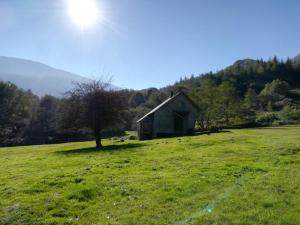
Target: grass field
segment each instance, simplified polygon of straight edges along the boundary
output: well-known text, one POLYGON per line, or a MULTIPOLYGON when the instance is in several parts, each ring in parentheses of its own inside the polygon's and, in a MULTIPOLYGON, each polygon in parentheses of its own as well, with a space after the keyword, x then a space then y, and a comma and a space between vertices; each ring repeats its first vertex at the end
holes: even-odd
POLYGON ((216 134, 145 141, 104 141, 105 149, 101 151, 94 150, 94 142, 8 148, 0 148, 0 225, 27 224, 131 224, 172 224, 176 225, 193 224, 264 224, 277 225, 300 224, 300 125, 271 128, 232 130, 216 134))

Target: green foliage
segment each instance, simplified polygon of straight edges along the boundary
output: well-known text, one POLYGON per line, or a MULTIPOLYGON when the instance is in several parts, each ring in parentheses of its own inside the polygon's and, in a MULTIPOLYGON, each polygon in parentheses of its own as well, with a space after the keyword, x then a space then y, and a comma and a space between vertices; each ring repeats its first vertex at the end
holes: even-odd
POLYGON ((258 114, 256 118, 256 122, 261 125, 267 126, 270 125, 274 125, 276 126, 284 124, 295 124, 300 123, 300 109, 292 108, 288 106, 287 105, 284 109, 278 112, 268 112, 258 113, 258 114))
POLYGON ((219 98, 218 89, 218 88, 215 83, 214 80, 207 78, 208 79, 203 79, 203 81, 200 86, 193 91, 191 92, 191 96, 198 105, 200 109, 199 116, 199 122, 201 129, 209 129, 210 127, 215 125, 214 122, 216 121, 217 117, 219 101, 218 96, 219 98))
MULTIPOLYGON (((294 111, 300 108, 300 66, 291 60, 282 61, 275 57, 267 61, 246 59, 239 61, 223 70, 213 73, 204 74, 197 76, 193 75, 184 77, 174 84, 161 89, 151 88, 137 91, 131 90, 121 90, 124 97, 122 104, 128 102, 129 108, 122 113, 122 121, 118 120, 114 127, 118 127, 117 130, 136 129, 136 121, 170 96, 170 92, 183 91, 193 99, 200 108, 197 125, 202 130, 213 129, 217 127, 248 126, 255 125, 255 121, 262 121, 261 125, 270 123, 255 117, 267 112, 279 112, 290 106, 294 111)), ((83 110, 91 108, 84 104, 80 107, 76 98, 67 98, 58 99, 50 96, 46 96, 40 99, 28 92, 18 89, 15 85, 1 82, 0 87, 0 145, 8 145, 55 142, 57 140, 64 141, 74 138, 90 138, 93 134, 88 126, 81 121, 83 110)), ((297 112, 284 112, 278 114, 280 123, 294 123, 298 120, 288 118, 297 116, 297 112)), ((108 128, 106 132, 116 129, 108 128)))
POLYGON ((33 110, 37 103, 37 97, 35 96, 29 91, 26 92, 22 90, 17 88, 14 84, 9 83, 5 83, 0 81, 0 145, 8 145, 22 143, 24 138, 23 134, 30 125, 30 121, 33 115, 33 110))
POLYGON ((101 141, 102 137, 102 133, 106 130, 120 129, 125 121, 123 117, 124 112, 127 107, 126 100, 127 100, 124 96, 122 91, 118 91, 110 88, 111 84, 108 82, 100 80, 96 81, 92 81, 85 83, 78 83, 69 93, 66 100, 72 102, 67 109, 66 118, 66 126, 72 128, 75 126, 68 123, 74 119, 78 121, 79 125, 78 129, 83 128, 87 128, 93 132, 97 148, 99 148, 102 146, 101 141), (74 115, 70 115, 74 112, 78 112, 74 115))
POLYGON ((289 84, 285 81, 282 81, 278 79, 275 80, 274 79, 271 83, 267 83, 264 88, 261 92, 260 95, 265 96, 268 98, 278 98, 278 99, 282 98, 286 95, 290 88, 289 84))
POLYGON ((258 114, 257 119, 256 117, 256 121, 258 124, 266 126, 271 125, 276 121, 279 121, 280 119, 280 117, 278 113, 274 112, 266 112, 258 114))
POLYGON ((273 111, 273 104, 283 99, 287 96, 287 94, 290 89, 290 87, 288 83, 284 81, 280 81, 278 78, 270 83, 267 83, 264 88, 260 93, 260 96, 261 100, 266 106, 267 111, 273 111))
POLYGON ((295 225, 299 224, 300 178, 300 126, 284 126, 253 129, 229 130, 215 134, 143 141, 127 140, 123 142, 108 140, 103 140, 105 146, 101 152, 94 148, 94 142, 87 142, 6 148, 0 148, 0 225, 39 224, 75 224, 79 225, 94 224, 193 224, 221 224, 225 225, 240 224, 288 224, 295 225))
POLYGON ((205 74, 200 76, 182 80, 173 87, 168 87, 171 89, 177 86, 185 86, 188 94, 191 96, 201 109, 198 123, 202 129, 208 129, 213 126, 227 126, 249 124, 254 124, 255 121, 261 121, 265 124, 269 124, 269 122, 263 120, 268 118, 256 118, 256 115, 260 115, 264 112, 278 112, 287 106, 291 106, 295 108, 300 108, 300 94, 291 88, 300 87, 300 72, 299 67, 290 60, 283 62, 274 57, 273 59, 266 62, 262 60, 242 60, 237 62, 232 66, 213 74, 214 73, 205 74))
POLYGON ((129 106, 134 108, 140 105, 145 103, 145 98, 143 94, 139 92, 133 94, 132 95, 129 99, 129 106))
POLYGON ((236 88, 234 86, 231 82, 225 81, 224 83, 223 81, 219 87, 219 97, 218 97, 220 102, 219 111, 220 120, 226 125, 230 125, 230 118, 234 118, 236 114, 237 115, 238 115, 238 111, 241 99, 238 97, 236 88))
POLYGON ((57 121, 59 105, 59 99, 56 98, 52 96, 46 95, 41 98, 35 112, 34 117, 31 122, 31 128, 28 133, 28 135, 32 136, 33 135, 43 137, 48 137, 48 139, 51 135, 53 136, 57 131, 58 127, 57 121))
POLYGON ((155 107, 165 100, 167 96, 163 93, 156 90, 157 91, 152 91, 151 94, 148 95, 147 100, 145 103, 145 106, 149 108, 153 108, 155 107))
POLYGON ((295 123, 300 122, 300 109, 292 108, 288 106, 287 106, 280 112, 280 116, 282 120, 286 121, 286 123, 295 123))
MULTIPOLYGON (((227 68, 216 73, 210 73, 201 75, 197 77, 193 75, 189 78, 186 77, 173 85, 159 90, 155 89, 149 89, 148 93, 144 89, 143 94, 145 102, 135 107, 136 110, 131 110, 132 113, 139 116, 131 116, 134 129, 135 121, 158 104, 162 102, 171 91, 185 91, 196 103, 200 109, 197 125, 200 129, 210 129, 214 127, 222 127, 239 125, 240 126, 253 124, 258 121, 264 118, 255 118, 263 112, 277 112, 281 110, 286 106, 300 107, 300 95, 297 91, 292 93, 292 87, 300 87, 300 82, 299 78, 300 72, 299 67, 289 60, 283 62, 274 57, 273 59, 266 62, 262 60, 242 60, 227 68), (159 94, 160 92, 163 98, 158 98, 159 94)), ((269 124, 269 122, 261 121, 265 124, 269 124)))
POLYGON ((250 88, 249 87, 245 95, 244 100, 244 105, 245 109, 249 110, 250 111, 254 111, 259 109, 259 105, 260 103, 259 98, 255 90, 256 89, 250 88))

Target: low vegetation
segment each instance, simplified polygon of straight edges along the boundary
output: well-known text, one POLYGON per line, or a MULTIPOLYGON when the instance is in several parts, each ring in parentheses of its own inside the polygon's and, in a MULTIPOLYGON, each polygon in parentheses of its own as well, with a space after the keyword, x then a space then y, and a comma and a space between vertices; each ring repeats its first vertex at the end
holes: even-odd
POLYGON ((6 148, 0 148, 0 225, 35 224, 152 224, 250 224, 274 224, 299 224, 300 218, 300 126, 285 126, 280 127, 234 130, 226 130, 215 134, 143 141, 116 139, 103 141, 104 147, 101 151, 94 148, 94 142, 89 142, 6 148))

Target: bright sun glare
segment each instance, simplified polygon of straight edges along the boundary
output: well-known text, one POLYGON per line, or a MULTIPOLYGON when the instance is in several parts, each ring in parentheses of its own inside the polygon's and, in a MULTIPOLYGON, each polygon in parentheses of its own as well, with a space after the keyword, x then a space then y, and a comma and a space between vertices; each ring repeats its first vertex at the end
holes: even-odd
POLYGON ((83 29, 95 25, 100 18, 100 16, 98 6, 95 0, 68 0, 68 11, 69 15, 75 24, 79 26, 79 27, 83 29))

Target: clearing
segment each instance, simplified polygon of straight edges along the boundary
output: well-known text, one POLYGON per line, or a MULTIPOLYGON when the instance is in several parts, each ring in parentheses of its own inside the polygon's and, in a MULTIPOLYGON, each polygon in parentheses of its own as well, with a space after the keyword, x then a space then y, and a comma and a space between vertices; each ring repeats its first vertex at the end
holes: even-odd
POLYGON ((300 224, 300 126, 284 126, 270 128, 231 130, 215 134, 145 141, 128 140, 124 142, 105 140, 106 147, 100 152, 93 148, 95 142, 72 143, 52 145, 0 148, 0 225, 27 224, 80 224, 84 225, 93 224, 183 224, 268 224, 272 225, 281 224, 300 224))

